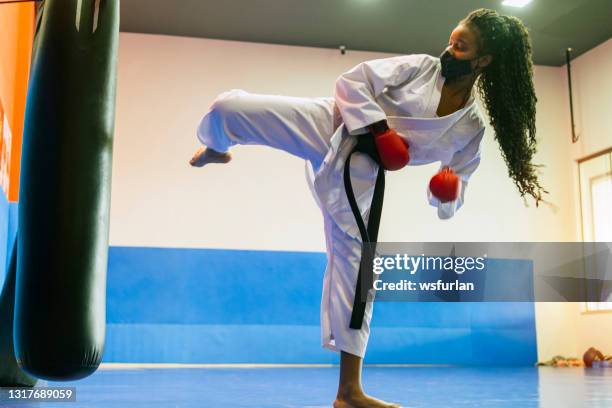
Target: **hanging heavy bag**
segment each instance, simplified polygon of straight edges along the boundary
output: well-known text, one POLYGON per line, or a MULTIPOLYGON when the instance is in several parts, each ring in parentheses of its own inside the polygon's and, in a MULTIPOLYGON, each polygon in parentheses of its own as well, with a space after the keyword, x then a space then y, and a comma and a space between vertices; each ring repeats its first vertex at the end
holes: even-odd
POLYGON ((33 376, 50 380, 72 380, 82 378, 94 372, 101 361, 105 334, 105 301, 112 149, 116 82, 116 68, 119 26, 119 0, 47 0, 44 4, 31 71, 26 107, 20 186, 17 274, 15 308, 15 351, 17 362, 24 371, 33 376))
POLYGON ((15 241, 10 256, 10 260, 2 291, 0 294, 0 387, 30 387, 36 385, 37 379, 30 376, 20 369, 15 359, 13 339, 14 311, 15 290, 17 254, 17 244, 15 241))

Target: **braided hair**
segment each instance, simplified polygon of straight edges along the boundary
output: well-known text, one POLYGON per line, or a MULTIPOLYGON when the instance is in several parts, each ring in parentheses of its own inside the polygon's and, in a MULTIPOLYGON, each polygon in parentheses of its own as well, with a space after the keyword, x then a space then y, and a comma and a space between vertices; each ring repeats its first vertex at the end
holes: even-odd
POLYGON ((532 158, 536 151, 536 99, 532 78, 532 52, 528 30, 517 17, 501 15, 493 10, 481 8, 472 12, 459 23, 476 30, 479 34, 479 55, 491 54, 492 62, 486 66, 478 77, 477 90, 486 107, 493 128, 510 176, 515 183, 522 197, 528 194, 534 198, 537 206, 542 199, 542 192, 547 193, 538 182, 535 168, 544 166, 531 163, 532 158))

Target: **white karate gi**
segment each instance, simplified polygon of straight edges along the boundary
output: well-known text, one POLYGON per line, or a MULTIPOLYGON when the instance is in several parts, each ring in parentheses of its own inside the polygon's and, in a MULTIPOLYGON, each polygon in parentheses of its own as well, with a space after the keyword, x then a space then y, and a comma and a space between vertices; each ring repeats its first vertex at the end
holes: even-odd
MULTIPOLYGON (((472 95, 464 108, 450 115, 437 118, 436 113, 445 79, 441 74, 440 58, 422 54, 412 54, 363 62, 337 78, 335 97, 307 98, 254 94, 236 88, 218 95, 198 127, 197 136, 204 145, 221 152, 236 144, 255 144, 273 147, 305 159, 307 181, 323 214, 328 263, 325 271, 321 307, 321 326, 322 346, 335 351, 341 350, 363 358, 368 341, 373 302, 367 303, 363 324, 361 330, 349 329, 361 254, 361 238, 344 189, 343 178, 343 164, 356 142, 356 135, 365 133, 367 125, 384 119, 408 142, 410 150, 409 166, 441 161, 440 168, 449 165, 461 179, 461 189, 456 201, 441 204, 431 193, 426 179, 425 195, 430 205, 436 207, 439 219, 451 218, 463 203, 467 181, 480 163, 480 145, 485 129, 483 117, 472 95)), ((351 162, 351 178, 356 199, 366 225, 377 173, 377 165, 365 154, 355 153, 351 162)))

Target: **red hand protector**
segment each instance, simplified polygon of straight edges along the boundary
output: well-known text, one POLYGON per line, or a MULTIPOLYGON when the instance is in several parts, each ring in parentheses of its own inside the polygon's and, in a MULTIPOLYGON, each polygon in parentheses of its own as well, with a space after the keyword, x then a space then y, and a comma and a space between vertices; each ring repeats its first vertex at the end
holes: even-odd
POLYGON ((408 164, 409 160, 409 146, 397 133, 394 129, 389 129, 379 134, 377 134, 374 140, 377 148, 378 153, 384 168, 388 170, 399 170, 408 164))
POLYGON ((460 182, 459 178, 452 169, 447 166, 431 178, 429 185, 432 194, 442 202, 454 201, 458 197, 460 182))

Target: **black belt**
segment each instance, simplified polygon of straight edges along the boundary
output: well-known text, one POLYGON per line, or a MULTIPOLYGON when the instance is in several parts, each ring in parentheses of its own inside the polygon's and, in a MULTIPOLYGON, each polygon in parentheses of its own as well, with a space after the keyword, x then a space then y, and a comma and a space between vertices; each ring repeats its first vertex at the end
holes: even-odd
POLYGON ((349 154, 344 165, 344 181, 345 189, 350 206, 358 226, 362 240, 362 251, 351 318, 350 329, 361 329, 365 313, 367 298, 363 296, 364 287, 369 290, 373 286, 372 271, 372 266, 382 211, 385 183, 384 168, 381 163, 372 132, 357 136, 358 143, 349 154), (379 166, 369 215, 368 226, 366 227, 357 204, 353 190, 350 175, 350 165, 351 155, 356 152, 365 153, 371 157, 379 166))

